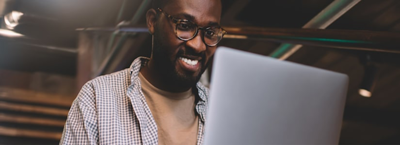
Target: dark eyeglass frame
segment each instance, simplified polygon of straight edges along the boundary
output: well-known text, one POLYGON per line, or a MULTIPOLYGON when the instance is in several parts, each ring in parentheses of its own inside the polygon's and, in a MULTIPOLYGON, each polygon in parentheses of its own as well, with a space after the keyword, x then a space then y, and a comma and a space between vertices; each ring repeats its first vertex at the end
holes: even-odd
POLYGON ((216 43, 211 45, 206 43, 204 39, 204 34, 201 37, 204 44, 211 47, 215 46, 222 40, 223 36, 227 33, 222 27, 218 26, 214 26, 200 27, 196 24, 188 20, 184 19, 179 19, 172 16, 165 12, 160 8, 157 8, 158 11, 164 14, 167 18, 171 19, 174 24, 176 24, 175 29, 174 31, 177 38, 183 41, 187 41, 191 40, 197 36, 199 29, 204 33, 209 29, 214 28, 218 28, 222 31, 219 32, 221 33, 216 35, 221 35, 217 42, 216 43), (179 23, 183 23, 181 22, 186 22, 191 24, 195 26, 196 30, 192 37, 186 39, 184 38, 179 37, 177 33, 178 29, 178 27, 177 29, 179 23))

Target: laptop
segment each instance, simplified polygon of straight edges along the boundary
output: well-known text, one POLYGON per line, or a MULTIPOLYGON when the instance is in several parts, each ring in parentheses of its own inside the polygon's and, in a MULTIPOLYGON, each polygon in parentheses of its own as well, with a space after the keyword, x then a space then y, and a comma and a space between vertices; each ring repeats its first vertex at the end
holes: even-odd
POLYGON ((219 47, 215 54, 210 89, 209 103, 205 128, 205 136, 204 141, 205 145, 247 145, 278 144, 282 145, 293 144, 320 145, 327 144, 338 144, 348 84, 348 76, 343 74, 289 62, 283 61, 260 55, 246 52, 225 47, 219 47))

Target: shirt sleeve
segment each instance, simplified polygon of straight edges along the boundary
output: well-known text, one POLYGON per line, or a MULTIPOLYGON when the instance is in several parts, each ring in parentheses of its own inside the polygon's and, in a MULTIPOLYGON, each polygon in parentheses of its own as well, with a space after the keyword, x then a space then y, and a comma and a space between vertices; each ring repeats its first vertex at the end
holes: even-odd
POLYGON ((98 144, 98 136, 97 117, 97 113, 95 101, 95 92, 92 84, 88 81, 82 88, 77 97, 74 101, 70 109, 64 128, 61 140, 60 141, 60 145, 82 144, 89 145, 93 145, 98 144))

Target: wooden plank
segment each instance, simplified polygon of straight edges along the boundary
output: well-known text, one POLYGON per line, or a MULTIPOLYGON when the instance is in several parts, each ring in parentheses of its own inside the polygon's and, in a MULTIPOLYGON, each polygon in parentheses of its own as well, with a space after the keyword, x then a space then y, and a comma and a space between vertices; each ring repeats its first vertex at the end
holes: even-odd
POLYGON ((41 125, 52 126, 63 127, 65 123, 65 121, 56 120, 52 119, 46 119, 42 118, 28 117, 23 116, 9 115, 0 113, 0 122, 20 123, 27 124, 32 124, 41 125))
POLYGON ((20 89, 16 89, 4 87, 0 87, 0 99, 16 101, 32 103, 37 103, 41 104, 54 105, 65 107, 70 107, 72 103, 74 98, 69 96, 54 95, 25 90, 20 89))
POLYGON ((38 113, 52 115, 63 116, 67 116, 68 114, 68 110, 64 109, 59 109, 48 107, 42 107, 38 106, 26 105, 11 103, 6 102, 2 101, 0 101, 0 109, 4 109, 8 110, 25 112, 38 113))
POLYGON ((55 132, 41 131, 29 130, 21 129, 17 129, 13 128, 5 127, 0 126, 0 135, 10 136, 19 137, 25 137, 42 138, 49 139, 60 140, 62 135, 62 133, 60 132, 55 132))
POLYGON ((25 89, 29 89, 30 82, 29 81, 31 80, 32 74, 30 73, 15 71, 10 70, 0 69, 0 86, 6 86, 14 88, 25 89))

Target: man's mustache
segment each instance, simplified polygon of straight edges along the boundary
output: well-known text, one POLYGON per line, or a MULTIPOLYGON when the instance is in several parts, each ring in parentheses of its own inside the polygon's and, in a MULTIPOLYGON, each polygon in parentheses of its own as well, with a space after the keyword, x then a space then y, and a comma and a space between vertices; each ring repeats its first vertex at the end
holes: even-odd
POLYGON ((184 57, 195 60, 201 60, 205 58, 205 52, 197 53, 190 49, 185 49, 187 50, 181 50, 179 51, 177 56, 182 57, 184 57))

